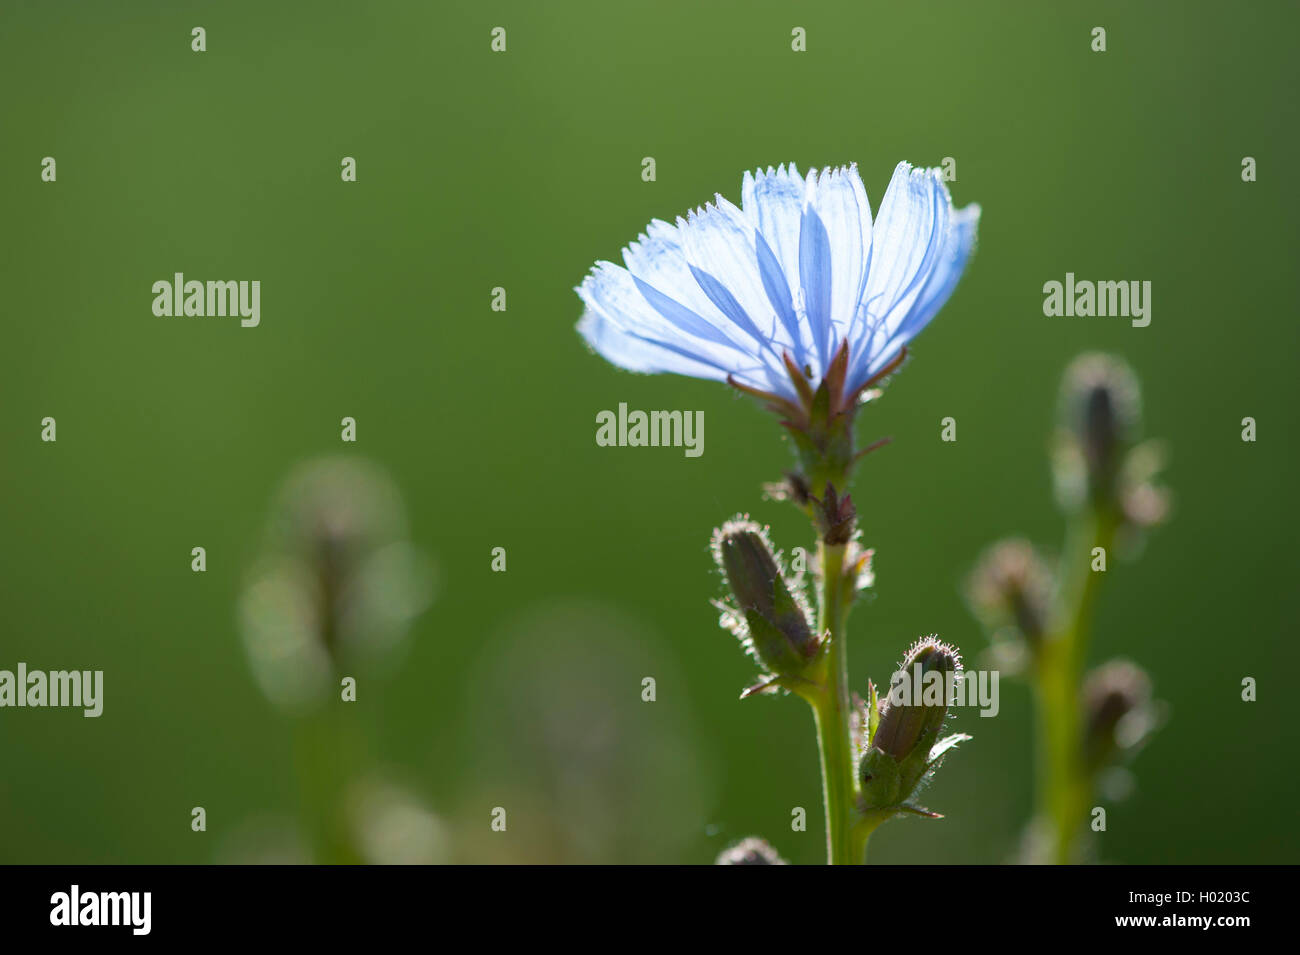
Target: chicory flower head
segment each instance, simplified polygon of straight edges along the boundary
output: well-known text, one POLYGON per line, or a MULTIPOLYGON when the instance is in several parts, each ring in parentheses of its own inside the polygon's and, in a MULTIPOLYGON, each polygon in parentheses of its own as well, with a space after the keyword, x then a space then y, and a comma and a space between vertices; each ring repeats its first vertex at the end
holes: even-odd
POLYGON ((980 207, 955 208, 938 169, 914 169, 906 161, 897 166, 874 221, 856 165, 799 174, 794 164, 745 174, 740 208, 721 197, 671 224, 656 219, 623 251, 624 266, 599 261, 577 291, 587 307, 577 329, 591 347, 614 364, 638 372, 668 372, 724 381, 774 400, 782 407, 806 405, 820 383, 834 384, 833 405, 849 408, 859 393, 900 361, 906 344, 924 328, 951 294, 974 247, 980 207))

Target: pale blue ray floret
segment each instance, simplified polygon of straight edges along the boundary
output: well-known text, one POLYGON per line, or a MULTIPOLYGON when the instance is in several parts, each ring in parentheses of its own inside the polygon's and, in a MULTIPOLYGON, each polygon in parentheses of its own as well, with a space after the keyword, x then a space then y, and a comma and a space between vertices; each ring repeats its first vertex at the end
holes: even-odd
POLYGON ((956 210, 938 169, 917 169, 899 162, 874 221, 856 165, 799 174, 794 164, 744 174, 741 208, 721 197, 671 224, 657 219, 623 253, 624 266, 598 261, 577 291, 587 306, 577 329, 594 350, 616 365, 638 372, 668 372, 727 381, 798 402, 798 393, 782 355, 787 355, 815 387, 841 345, 849 345, 843 397, 851 396, 898 357, 900 350, 924 328, 951 294, 973 250, 979 216, 977 204, 956 210))

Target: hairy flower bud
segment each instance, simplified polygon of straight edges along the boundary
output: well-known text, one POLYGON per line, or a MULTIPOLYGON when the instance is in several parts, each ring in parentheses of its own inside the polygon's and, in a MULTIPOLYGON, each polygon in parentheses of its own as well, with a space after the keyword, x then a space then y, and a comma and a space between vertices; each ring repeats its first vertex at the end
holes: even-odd
POLYGON ((1093 772, 1103 768, 1121 754, 1138 746, 1154 727, 1156 721, 1150 679, 1142 668, 1126 660, 1113 660, 1097 668, 1086 678, 1083 690, 1084 725, 1083 744, 1086 764, 1093 772))
POLYGON ((1051 572, 1030 542, 1020 539, 1007 539, 991 545, 980 558, 968 581, 967 596, 973 610, 992 631, 1012 626, 1032 648, 1040 644, 1047 630, 1053 583, 1051 572))
POLYGON ((1059 418, 1060 437, 1055 460, 1058 494, 1064 507, 1073 510, 1088 502, 1098 505, 1114 503, 1119 493, 1118 480, 1125 456, 1135 441, 1140 425, 1140 390, 1136 376, 1123 360, 1105 354, 1089 353, 1079 357, 1068 368, 1062 382, 1059 418))
POLYGON ((787 864, 770 844, 758 837, 748 837, 721 852, 716 859, 716 865, 783 865, 787 864))
POLYGON ((884 706, 872 746, 900 761, 906 758, 928 739, 932 745, 946 717, 948 699, 946 684, 948 675, 955 675, 960 666, 960 659, 955 650, 931 637, 918 641, 909 652, 900 671, 901 680, 894 681, 884 706), (931 687, 937 687, 937 692, 932 696, 931 687))
POLYGON ((923 638, 913 645, 891 683, 889 695, 880 705, 878 724, 858 767, 864 805, 869 808, 897 807, 908 800, 937 760, 934 751, 947 714, 951 689, 961 679, 961 661, 957 650, 932 637, 923 638))
POLYGON ((722 623, 735 633, 746 647, 770 672, 779 676, 798 675, 816 656, 822 644, 809 625, 809 614, 802 593, 787 584, 764 528, 741 515, 714 531, 712 546, 714 557, 724 575, 735 603, 734 607, 724 607, 722 623))

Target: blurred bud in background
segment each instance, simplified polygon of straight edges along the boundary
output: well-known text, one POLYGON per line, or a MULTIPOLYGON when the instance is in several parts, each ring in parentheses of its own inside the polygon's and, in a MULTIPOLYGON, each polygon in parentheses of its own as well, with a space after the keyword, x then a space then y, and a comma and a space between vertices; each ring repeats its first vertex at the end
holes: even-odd
POLYGON ((1067 369, 1062 382, 1058 430, 1053 459, 1057 499, 1068 514, 1089 507, 1118 516, 1122 527, 1135 531, 1158 524, 1166 518, 1169 508, 1168 492, 1153 482, 1164 463, 1164 455, 1158 443, 1137 444, 1141 429, 1141 398, 1139 382, 1130 367, 1118 357, 1088 352, 1075 359, 1067 369))
POLYGON ((969 606, 991 634, 996 668, 1010 672, 1021 670, 1045 639, 1048 631, 1054 582, 1052 572, 1031 543, 1022 539, 1005 539, 987 547, 967 580, 966 593, 969 606))
POLYGON ((331 458, 306 463, 290 474, 273 505, 264 549, 240 600, 239 612, 242 634, 255 678, 271 701, 294 708, 318 702, 337 690, 339 673, 378 662, 390 662, 412 619, 430 604, 433 593, 433 564, 410 544, 400 493, 378 466, 352 458, 331 458))
POLYGON ((306 865, 312 862, 312 855, 301 829, 292 817, 271 813, 260 813, 249 817, 234 826, 220 838, 215 854, 215 863, 221 865, 306 865))
POLYGON ((719 854, 715 864, 720 865, 783 865, 787 864, 770 844, 758 837, 748 837, 729 847, 719 854))
POLYGON ((1168 517, 1171 506, 1169 490, 1154 483, 1165 466, 1167 453, 1163 444, 1156 441, 1147 441, 1134 448, 1126 457, 1120 476, 1120 494, 1119 503, 1123 526, 1131 533, 1164 523, 1168 517))
POLYGON ((1114 764, 1123 762, 1135 754, 1159 725, 1162 719, 1162 707, 1153 700, 1150 678, 1142 668, 1127 660, 1111 660, 1086 675, 1082 691, 1084 716, 1083 742, 1085 766, 1093 775, 1114 764))
POLYGON ((1141 418, 1139 385, 1131 369, 1120 359, 1100 353, 1087 353, 1076 358, 1065 371, 1060 398, 1058 451, 1056 460, 1057 490, 1063 507, 1073 512, 1088 502, 1103 503, 1113 499, 1121 462, 1136 438, 1141 418))
POLYGON ((441 864, 449 861, 450 839, 445 825, 413 791, 384 778, 372 775, 355 782, 348 789, 346 811, 353 830, 353 841, 363 862, 381 865, 414 865, 441 864))
POLYGON ((700 754, 697 741, 708 738, 709 728, 696 723, 689 706, 690 692, 659 637, 634 617, 603 604, 570 599, 535 606, 477 646, 480 663, 464 681, 465 718, 455 737, 468 767, 462 775, 476 787, 460 792, 456 817, 458 860, 482 863, 673 863, 709 861, 718 852, 707 833, 715 785, 710 761, 700 754), (503 832, 490 828, 496 807, 503 809, 503 832))

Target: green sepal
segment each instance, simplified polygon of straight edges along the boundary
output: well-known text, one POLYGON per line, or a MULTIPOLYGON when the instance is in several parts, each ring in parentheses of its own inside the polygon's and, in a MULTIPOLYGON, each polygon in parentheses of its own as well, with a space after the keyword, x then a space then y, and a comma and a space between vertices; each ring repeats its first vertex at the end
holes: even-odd
POLYGON ((878 694, 874 682, 868 680, 868 708, 867 731, 865 748, 870 748, 880 721, 878 694))
POLYGON ((939 819, 943 818, 943 814, 928 809, 914 804, 905 804, 899 807, 899 812, 918 816, 929 819, 939 819))
POLYGON ((946 753, 962 742, 970 740, 974 737, 964 733, 955 733, 937 742, 930 751, 927 768, 932 769, 936 768, 946 753))
POLYGON ((892 757, 876 748, 869 748, 860 761, 858 771, 861 805, 866 810, 891 808, 897 805, 909 794, 902 791, 900 766, 892 757))

